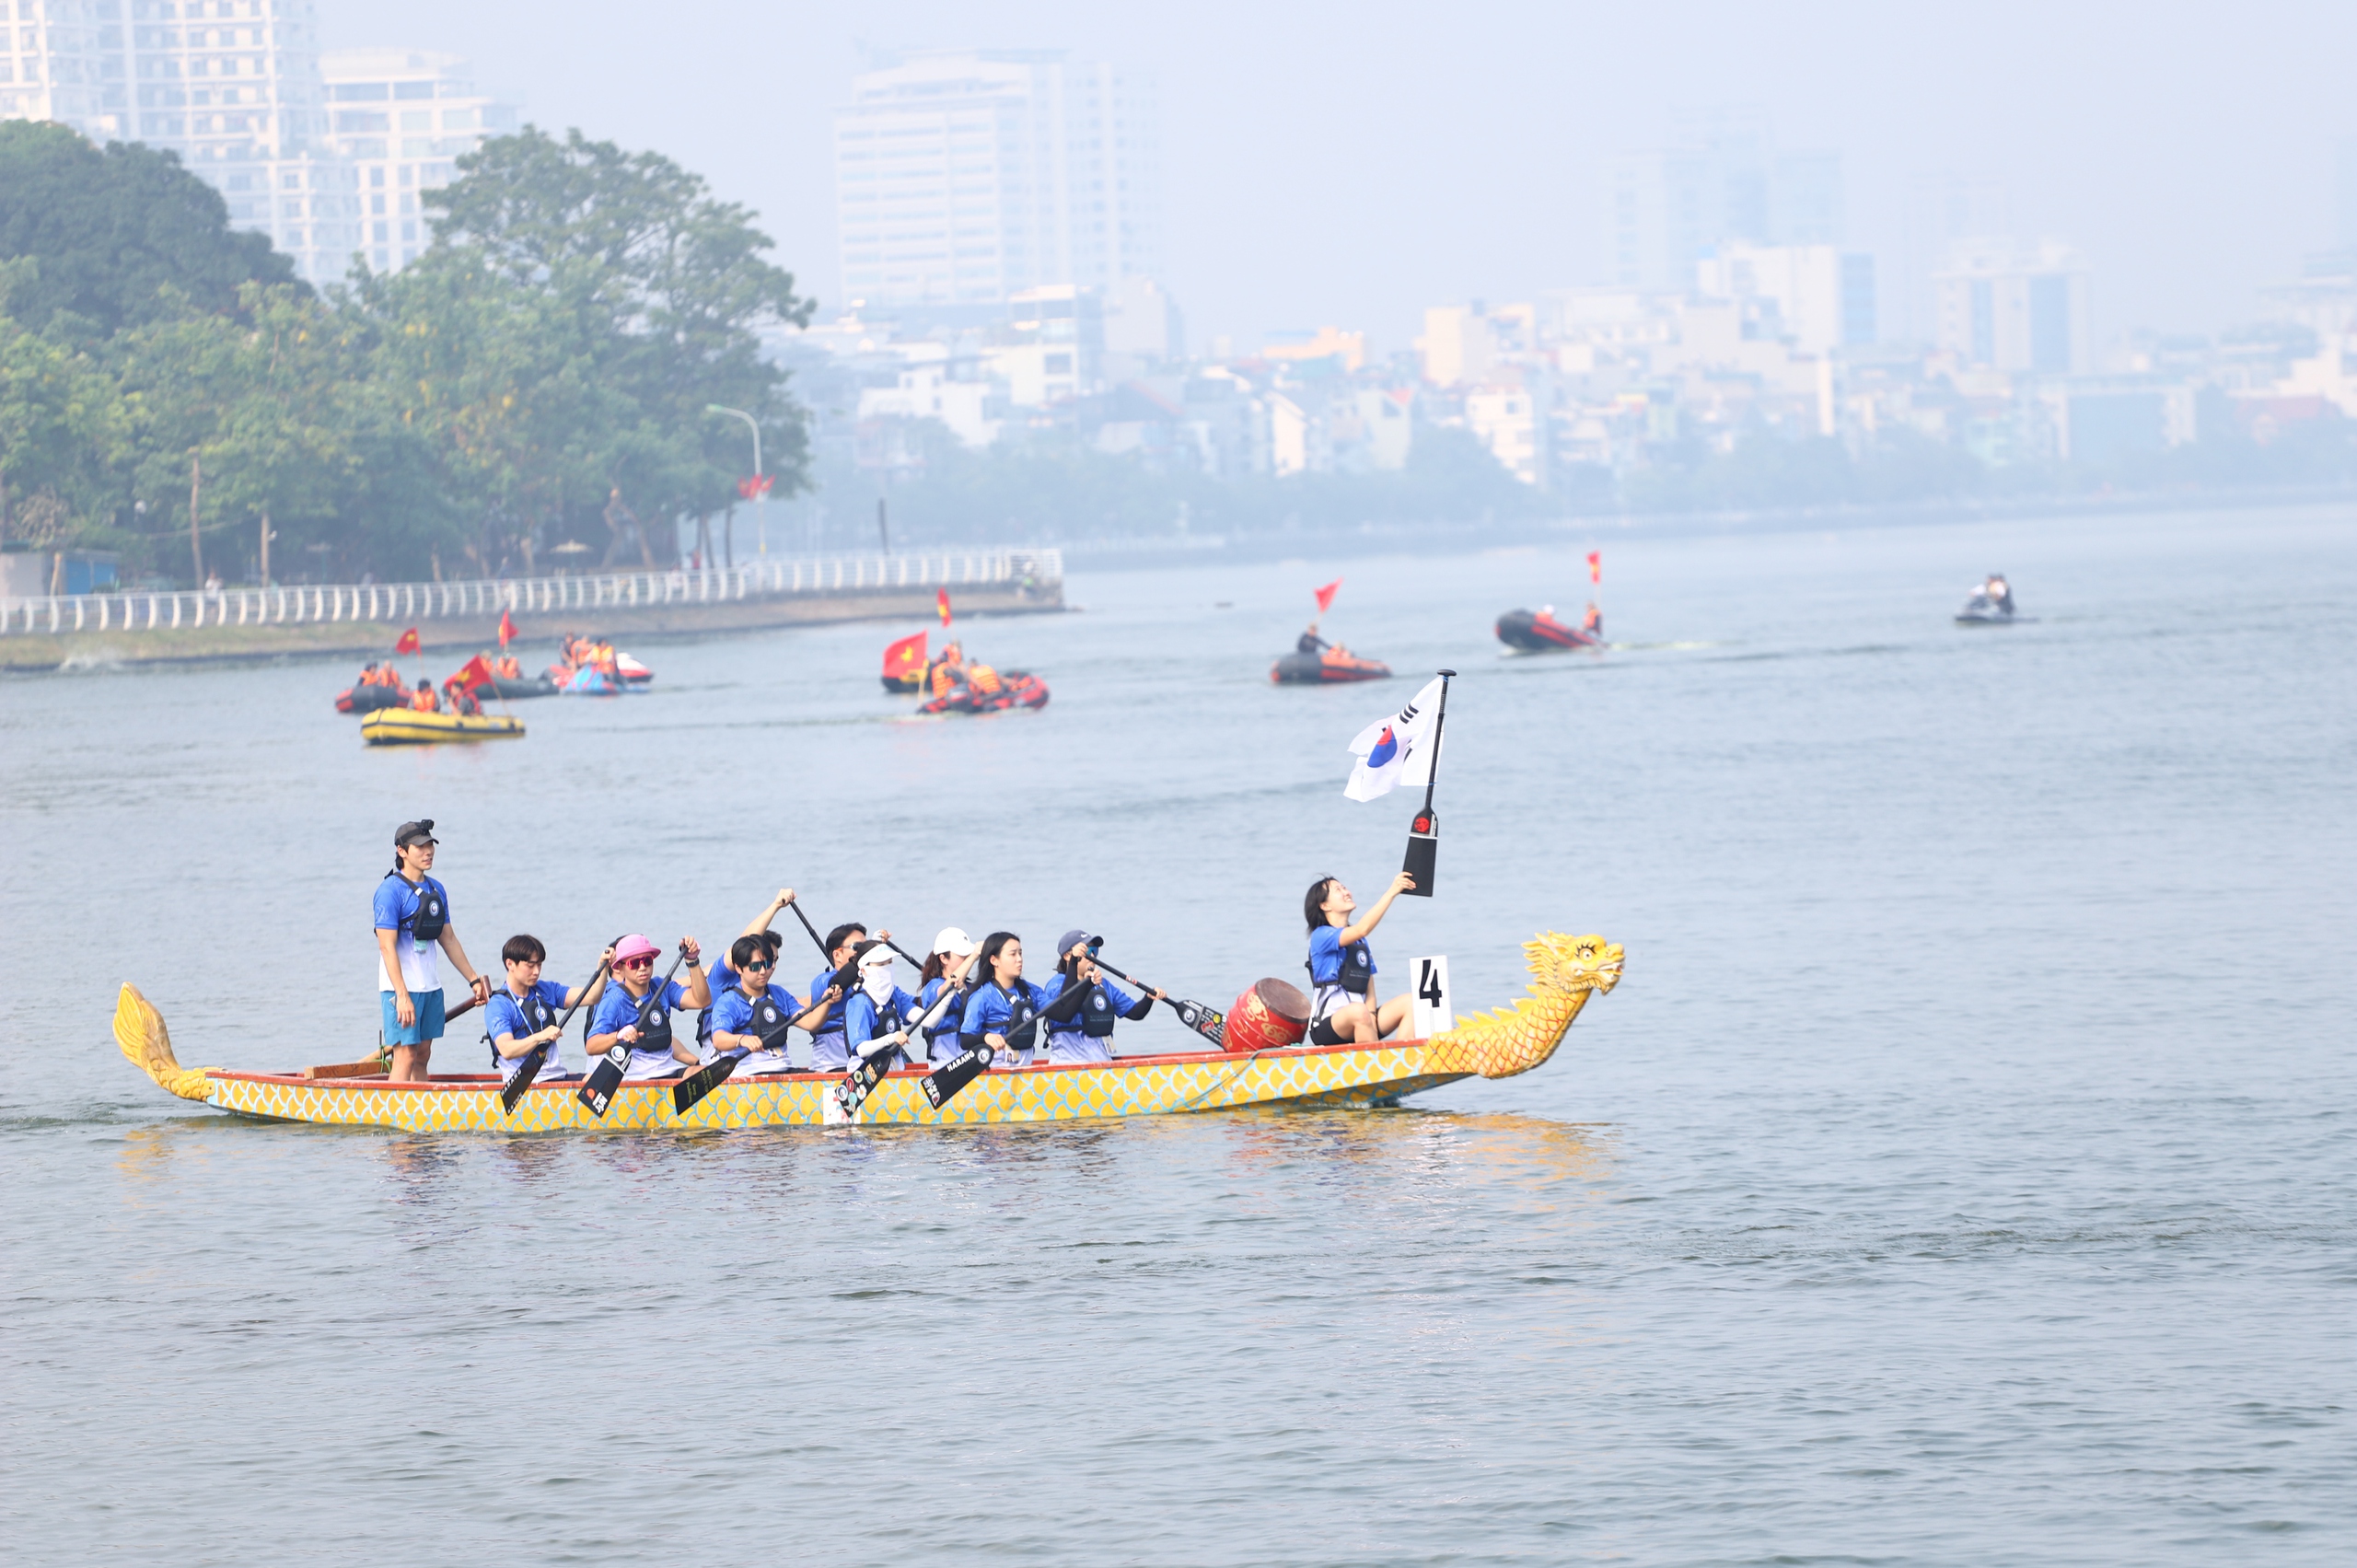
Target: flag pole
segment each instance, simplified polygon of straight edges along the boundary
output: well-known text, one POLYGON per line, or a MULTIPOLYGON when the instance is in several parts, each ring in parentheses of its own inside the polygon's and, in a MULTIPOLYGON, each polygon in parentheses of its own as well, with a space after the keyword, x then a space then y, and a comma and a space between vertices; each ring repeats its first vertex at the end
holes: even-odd
POLYGON ((1442 679, 1443 689, 1435 713, 1426 793, 1422 807, 1412 821, 1402 867, 1416 882, 1409 896, 1433 897, 1435 877, 1437 820, 1433 807, 1445 722, 1448 683, 1457 672, 1444 668, 1437 671, 1442 679))

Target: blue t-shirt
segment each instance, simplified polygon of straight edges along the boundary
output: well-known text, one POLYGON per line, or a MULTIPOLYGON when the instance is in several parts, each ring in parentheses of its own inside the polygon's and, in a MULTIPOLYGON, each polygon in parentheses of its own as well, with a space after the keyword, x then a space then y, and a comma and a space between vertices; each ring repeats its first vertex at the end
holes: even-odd
MULTIPOLYGON (((596 1007, 589 1028, 590 1035, 613 1034, 636 1023, 643 999, 633 998, 618 981, 606 989, 596 1007)), ((648 997, 661 996, 663 1006, 673 1011, 682 1006, 686 988, 679 981, 670 981, 658 990, 649 989, 648 997)), ((633 1047, 633 1058, 671 1060, 668 1046, 646 1052, 633 1047)))
MULTIPOLYGON (((504 1035, 522 1040, 538 1031, 526 1016, 522 1001, 508 986, 494 991, 485 1009, 485 1028, 494 1069, 505 1074, 518 1069, 523 1059, 502 1057, 495 1042, 504 1035)), ((535 997, 549 1010, 548 1023, 555 1023, 562 1016, 566 1000, 566 987, 554 981, 541 981, 532 986, 526 995, 535 997)), ((562 1073, 560 1043, 552 1041, 542 1060, 540 1077, 562 1073)))
MULTIPOLYGON (((1314 984, 1321 987, 1337 983, 1343 969, 1345 949, 1340 940, 1341 928, 1329 925, 1319 926, 1309 934, 1309 969, 1314 984)), ((1366 970, 1370 977, 1377 970, 1366 942, 1363 939, 1355 946, 1364 951, 1366 970)))
MULTIPOLYGON (((846 1028, 846 1000, 838 996, 813 1034, 844 1033, 846 1028)), ((834 981, 836 970, 831 968, 819 972, 811 981, 810 995, 813 1005, 834 981)))
MULTIPOLYGON (((738 985, 732 986, 712 1007, 712 1028, 740 1036, 751 1032, 747 1027, 752 1016, 755 1001, 738 985)), ((789 1020, 805 1010, 803 1005, 783 987, 772 984, 765 988, 765 996, 779 1007, 789 1020)), ((779 1038, 772 1041, 773 1049, 784 1049, 785 1043, 782 1030, 779 1038)))
MULTIPOLYGON (((969 1035, 1004 1034, 1013 1016, 1013 1007, 1008 993, 995 984, 984 984, 968 1002, 960 1032, 969 1035)), ((1043 1008, 1047 1000, 1043 993, 1029 981, 1017 979, 1009 989, 1028 1001, 1034 1014, 1043 1008)))
MULTIPOLYGON (((447 889, 429 874, 415 887, 397 874, 380 877, 373 895, 373 925, 376 930, 396 932, 395 951, 402 974, 404 987, 413 994, 441 989, 438 975, 438 947, 435 943, 418 944, 412 936, 424 889, 430 888, 440 897, 446 927, 452 921, 447 889)), ((379 950, 379 991, 392 990, 391 978, 385 970, 379 950)))

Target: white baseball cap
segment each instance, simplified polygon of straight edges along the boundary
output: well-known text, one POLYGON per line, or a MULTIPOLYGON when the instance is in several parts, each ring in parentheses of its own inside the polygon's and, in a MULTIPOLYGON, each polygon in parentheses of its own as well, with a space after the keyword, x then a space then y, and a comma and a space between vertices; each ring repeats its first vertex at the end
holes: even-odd
POLYGON ((960 958, 969 957, 974 953, 977 946, 960 927, 947 927, 939 932, 932 944, 931 952, 960 958))

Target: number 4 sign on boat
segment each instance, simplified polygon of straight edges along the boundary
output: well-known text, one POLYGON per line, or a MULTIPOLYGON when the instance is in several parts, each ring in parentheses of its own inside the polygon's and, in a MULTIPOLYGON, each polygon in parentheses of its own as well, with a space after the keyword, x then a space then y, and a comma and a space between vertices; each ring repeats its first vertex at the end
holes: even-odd
POLYGON ((1446 956, 1421 958, 1413 961, 1411 1037, 1429 1040, 1454 1028, 1449 1001, 1448 960, 1446 956))

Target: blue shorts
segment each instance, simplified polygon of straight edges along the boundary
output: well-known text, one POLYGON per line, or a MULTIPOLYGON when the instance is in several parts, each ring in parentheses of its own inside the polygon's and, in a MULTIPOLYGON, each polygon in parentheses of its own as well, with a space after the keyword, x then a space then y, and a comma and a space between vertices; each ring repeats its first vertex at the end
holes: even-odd
POLYGON ((444 1035, 446 1025, 443 992, 437 990, 432 993, 412 993, 415 1021, 409 1028, 401 1028, 398 1019, 396 993, 390 991, 380 992, 382 1039, 387 1046, 428 1044, 444 1035))

